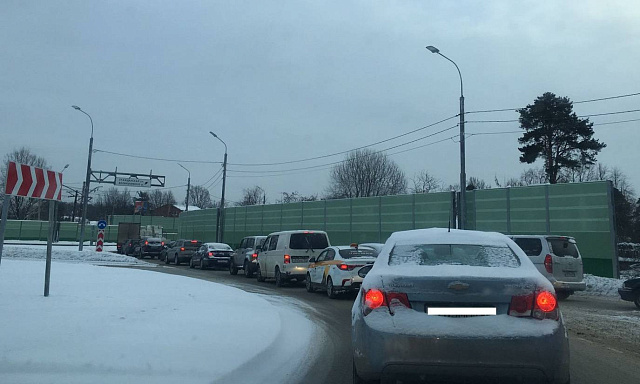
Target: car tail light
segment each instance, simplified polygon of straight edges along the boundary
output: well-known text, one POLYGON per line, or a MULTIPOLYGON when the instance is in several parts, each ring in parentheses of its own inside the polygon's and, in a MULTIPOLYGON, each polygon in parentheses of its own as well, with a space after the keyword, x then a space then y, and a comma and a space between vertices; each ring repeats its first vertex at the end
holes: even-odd
POLYGON ((180 251, 185 251, 185 249, 186 248, 182 247, 181 246, 180 251))
POLYGON ((210 256, 213 256, 213 252, 208 252, 209 257, 210 256))
POLYGON ((290 264, 291 260, 291 259, 290 255, 286 255, 285 253, 284 258, 284 264, 290 264))
POLYGON ((534 298, 534 294, 532 293, 527 295, 515 296, 512 297, 510 305, 508 314, 512 316, 521 317, 530 317, 532 314, 534 298))
POLYGON ((161 245, 164 246, 165 244, 164 240, 162 243, 161 241, 161 245))
POLYGON ((148 245, 148 241, 145 241, 145 245, 148 245))
POLYGON ((549 254, 548 253, 545 257, 544 261, 544 265, 547 272, 549 273, 553 273, 553 260, 551 255, 549 254))
POLYGON ((257 259, 258 255, 257 253, 253 253, 252 255, 252 259, 257 259))
POLYGON ((196 243, 199 241, 195 240, 191 240, 191 243, 196 243))
POLYGON ((542 291, 525 295, 512 297, 508 315, 518 317, 532 317, 538 319, 548 319, 559 320, 559 312, 555 295, 547 291, 542 291))
POLYGON ((377 289, 371 289, 364 292, 364 302, 363 313, 365 316, 375 309, 383 306, 387 307, 392 315, 394 314, 394 309, 400 306, 403 306, 407 308, 412 308, 406 293, 390 292, 386 293, 377 289))
POLYGON ((357 265, 340 264, 339 263, 338 268, 341 270, 346 271, 353 270, 356 266, 357 265))

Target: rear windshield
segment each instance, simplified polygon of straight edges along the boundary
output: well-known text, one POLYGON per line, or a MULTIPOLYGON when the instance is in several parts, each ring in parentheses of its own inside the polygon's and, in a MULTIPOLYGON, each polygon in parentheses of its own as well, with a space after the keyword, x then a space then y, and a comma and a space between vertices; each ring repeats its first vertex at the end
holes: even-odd
POLYGON ((377 252, 373 251, 375 250, 361 248, 357 249, 343 249, 339 250, 340 256, 344 259, 353 259, 366 257, 367 258, 377 257, 377 252))
POLYGON ((323 249, 328 247, 328 243, 327 236, 323 233, 295 233, 291 235, 290 240, 289 249, 323 249))
POLYGON ((541 239, 537 238, 515 238, 514 241, 526 254, 528 256, 539 256, 542 252, 542 244, 541 239))
POLYGON ((510 248, 506 246, 466 245, 426 244, 419 244, 415 245, 397 245, 392 249, 389 259, 389 265, 422 265, 426 266, 449 265, 460 265, 486 267, 507 267, 514 268, 519 267, 520 261, 510 248))
POLYGON ((220 250, 231 251, 233 250, 229 245, 221 243, 217 243, 219 244, 210 244, 208 245, 208 249, 213 250, 220 250))
POLYGON ((578 250, 576 244, 572 242, 567 239, 563 239, 555 238, 557 239, 550 238, 552 239, 547 239, 554 255, 562 257, 569 256, 577 258, 578 256, 578 250))
POLYGON ((255 242, 255 238, 247 238, 245 246, 245 248, 253 248, 255 242))
POLYGON ((198 241, 186 241, 183 243, 183 247, 186 249, 192 250, 197 250, 202 244, 202 242, 198 241))

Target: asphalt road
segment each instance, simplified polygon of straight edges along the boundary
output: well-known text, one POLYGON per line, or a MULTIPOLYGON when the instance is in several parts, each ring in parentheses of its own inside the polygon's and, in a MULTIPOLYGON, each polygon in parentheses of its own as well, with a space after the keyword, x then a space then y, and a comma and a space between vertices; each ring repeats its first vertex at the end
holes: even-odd
MULTIPOLYGON (((308 374, 300 378, 299 383, 319 384, 323 383, 342 384, 352 383, 352 361, 350 349, 350 311, 355 295, 345 296, 332 301, 322 292, 309 294, 301 284, 276 288, 273 282, 258 283, 254 278, 246 279, 240 270, 238 276, 231 276, 228 271, 191 269, 187 266, 166 265, 155 260, 145 260, 155 263, 159 263, 159 267, 148 269, 153 271, 191 277, 211 281, 262 294, 288 296, 308 303, 310 308, 303 308, 311 319, 315 321, 326 336, 324 343, 315 347, 322 349, 320 356, 312 365, 308 374)), ((605 308, 620 305, 625 311, 630 303, 573 296, 567 302, 561 302, 561 308, 566 307, 565 318, 570 335, 571 363, 572 384, 597 384, 640 383, 640 344, 633 343, 621 336, 607 337, 605 329, 598 333, 599 323, 589 327, 589 332, 584 332, 584 322, 589 318, 582 318, 580 313, 592 311, 599 306, 605 308)), ((637 324, 629 323, 628 328, 638 328, 637 324)), ((637 311, 629 313, 637 317, 637 311)), ((609 322, 601 322, 603 328, 609 322)))

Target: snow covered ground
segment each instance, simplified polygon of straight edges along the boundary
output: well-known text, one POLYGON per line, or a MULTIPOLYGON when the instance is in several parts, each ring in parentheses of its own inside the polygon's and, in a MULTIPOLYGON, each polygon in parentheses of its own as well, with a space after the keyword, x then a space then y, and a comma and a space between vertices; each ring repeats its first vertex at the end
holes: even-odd
POLYGON ((43 298, 44 262, 28 255, 43 248, 15 247, 8 246, 5 250, 14 257, 3 259, 0 268, 0 311, 2 318, 0 329, 0 383, 256 383, 263 382, 284 383, 300 377, 307 370, 305 362, 314 360, 313 349, 308 347, 318 335, 314 326, 296 307, 300 304, 272 296, 268 297, 249 293, 227 286, 195 279, 129 268, 112 268, 80 263, 72 253, 57 256, 74 262, 52 262, 50 296, 43 298))
POLYGON ((577 292, 577 294, 581 294, 601 296, 606 296, 619 297, 618 288, 621 288, 623 283, 626 279, 622 278, 620 279, 601 277, 588 274, 584 274, 584 279, 587 286, 586 291, 581 292, 577 292))
MULTIPOLYGON (((148 263, 133 257, 127 256, 105 251, 101 252, 97 252, 92 248, 86 248, 82 251, 78 251, 76 247, 61 246, 63 247, 52 247, 52 261, 59 261, 81 263, 88 263, 96 265, 110 265, 133 266, 135 265, 153 267, 157 264, 148 263)), ((40 259, 44 260, 46 257, 46 241, 43 245, 11 245, 5 244, 3 252, 2 258, 21 259, 40 259)))

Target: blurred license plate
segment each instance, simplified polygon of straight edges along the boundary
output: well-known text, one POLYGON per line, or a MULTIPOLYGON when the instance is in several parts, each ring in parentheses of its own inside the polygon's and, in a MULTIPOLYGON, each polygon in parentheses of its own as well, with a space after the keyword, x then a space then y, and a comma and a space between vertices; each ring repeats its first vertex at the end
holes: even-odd
POLYGON ((565 271, 564 273, 566 277, 575 277, 575 272, 569 272, 565 271))
POLYGON ((427 307, 427 315, 444 316, 481 316, 496 315, 496 307, 464 307, 460 308, 452 307, 427 307))

